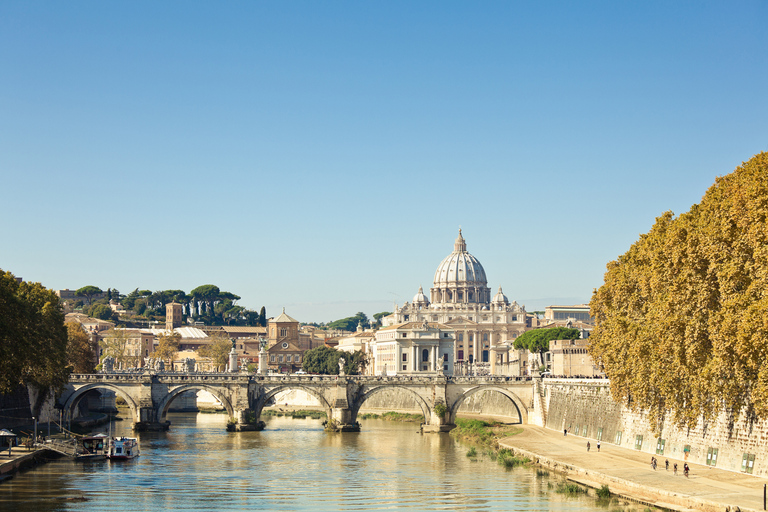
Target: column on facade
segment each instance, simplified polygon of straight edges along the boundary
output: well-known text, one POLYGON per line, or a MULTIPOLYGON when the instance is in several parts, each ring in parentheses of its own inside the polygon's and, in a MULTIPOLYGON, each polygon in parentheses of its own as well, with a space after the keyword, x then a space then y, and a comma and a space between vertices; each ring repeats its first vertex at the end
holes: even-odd
POLYGON ((418 370, 418 349, 415 343, 412 347, 411 368, 413 372, 417 372, 418 370))
POLYGON ((479 332, 477 331, 472 331, 473 349, 472 347, 473 355, 473 359, 474 363, 478 363, 478 346, 480 342, 479 339, 479 332))
POLYGON ((431 371, 434 372, 437 370, 436 365, 437 361, 436 357, 437 353, 437 348, 434 344, 431 348, 431 354, 432 352, 431 361, 431 371))

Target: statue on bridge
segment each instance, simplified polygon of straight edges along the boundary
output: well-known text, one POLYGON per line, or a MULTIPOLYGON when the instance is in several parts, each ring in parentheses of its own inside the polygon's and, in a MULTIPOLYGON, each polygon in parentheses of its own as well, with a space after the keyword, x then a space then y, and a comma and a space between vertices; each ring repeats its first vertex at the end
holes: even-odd
POLYGON ((185 358, 183 363, 183 367, 187 373, 194 373, 195 371, 196 364, 196 360, 193 358, 185 358))
POLYGON ((115 359, 111 356, 106 356, 102 361, 102 371, 105 372, 113 372, 114 370, 114 365, 115 359))
POLYGON ((344 365, 345 367, 345 360, 342 356, 342 358, 340 358, 338 362, 339 372, 339 376, 345 376, 344 365))

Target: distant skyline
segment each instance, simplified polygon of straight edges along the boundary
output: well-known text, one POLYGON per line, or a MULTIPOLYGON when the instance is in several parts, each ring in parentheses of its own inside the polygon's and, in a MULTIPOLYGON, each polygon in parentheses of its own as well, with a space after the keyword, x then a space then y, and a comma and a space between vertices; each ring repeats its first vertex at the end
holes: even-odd
POLYGON ((104 289, 190 289, 209 283, 242 296, 239 305, 277 315, 282 309, 301 322, 324 322, 364 312, 369 316, 411 299, 420 285, 430 289, 437 264, 450 253, 460 226, 471 252, 483 264, 493 293, 498 288, 532 312, 550 304, 587 302, 602 282, 606 264, 620 255, 665 211, 686 212, 716 179, 768 147, 768 32, 764 28, 768 7, 765 2, 557 2, 535 3, 499 2, 268 2, 6 2, 0 3, 0 268, 55 290, 93 284, 104 289))

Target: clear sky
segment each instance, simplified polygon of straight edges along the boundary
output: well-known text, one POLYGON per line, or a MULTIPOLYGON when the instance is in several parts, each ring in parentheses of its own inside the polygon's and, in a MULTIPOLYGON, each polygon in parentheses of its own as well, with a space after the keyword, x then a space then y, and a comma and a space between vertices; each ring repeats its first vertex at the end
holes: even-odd
POLYGON ((588 301, 594 288, 601 286, 606 263, 620 256, 667 209, 679 215, 699 200, 714 180, 768 147, 768 3, 763 1, 681 2, 393 2, 194 2, 24 2, 0 2, 0 268, 55 289, 95 285, 105 289, 184 289, 210 283, 241 296, 240 305, 275 315, 282 309, 301 321, 327 321, 364 312, 370 316, 411 298, 422 284, 428 290, 439 262, 450 253, 460 226, 470 251, 483 264, 494 294, 498 286, 530 311, 547 305, 588 301))

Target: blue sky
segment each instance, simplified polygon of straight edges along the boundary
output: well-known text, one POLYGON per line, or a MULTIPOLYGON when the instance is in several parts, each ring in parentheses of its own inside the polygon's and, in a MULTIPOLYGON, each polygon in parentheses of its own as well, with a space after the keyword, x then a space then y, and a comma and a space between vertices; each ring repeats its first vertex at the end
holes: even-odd
POLYGON ((502 284, 505 294, 533 311, 549 304, 585 302, 602 282, 606 263, 618 257, 668 209, 679 215, 699 200, 714 180, 768 147, 768 4, 762 2, 27 2, 0 2, 0 268, 54 289, 86 286, 188 290, 209 282, 241 296, 240 305, 277 315, 282 307, 300 321, 327 321, 363 312, 370 315, 412 298, 420 285, 430 288, 436 267, 451 250, 460 225, 471 253, 482 262, 493 290, 502 284))

